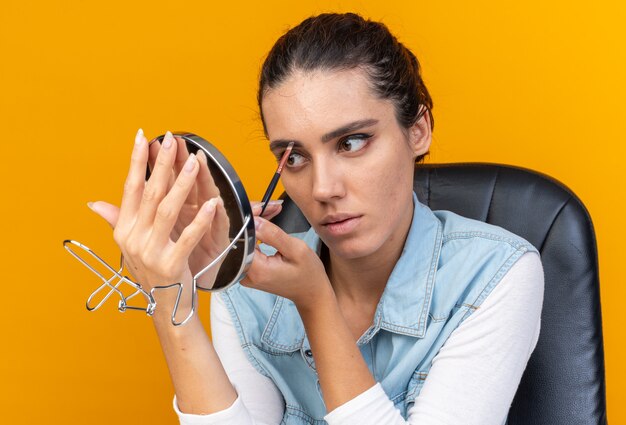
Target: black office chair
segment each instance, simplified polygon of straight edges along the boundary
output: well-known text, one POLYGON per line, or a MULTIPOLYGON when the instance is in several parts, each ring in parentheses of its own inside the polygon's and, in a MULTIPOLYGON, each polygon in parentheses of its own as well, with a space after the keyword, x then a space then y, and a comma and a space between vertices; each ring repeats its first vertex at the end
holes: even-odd
MULTIPOLYGON (((508 416, 508 425, 584 425, 607 424, 604 359, 596 242, 592 222, 586 209, 577 196, 559 182, 545 175, 526 169, 503 165, 480 163, 458 163, 454 164, 430 164, 416 166, 414 187, 420 201, 434 210, 450 210, 461 215, 500 226, 523 237, 539 249, 545 271, 545 288, 540 337, 525 371, 508 416)), ((297 207, 283 193, 283 212, 272 220, 288 232, 303 232, 310 227, 297 207)))

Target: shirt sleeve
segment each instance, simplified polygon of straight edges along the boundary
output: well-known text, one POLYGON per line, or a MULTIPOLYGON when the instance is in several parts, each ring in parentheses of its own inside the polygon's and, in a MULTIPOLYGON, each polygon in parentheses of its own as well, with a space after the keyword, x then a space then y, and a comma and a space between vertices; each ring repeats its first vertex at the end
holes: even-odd
POLYGON ((227 409, 207 415, 185 414, 178 409, 175 396, 173 404, 181 425, 276 425, 280 423, 284 414, 284 400, 280 392, 271 379, 263 375, 254 368, 248 359, 239 341, 238 335, 227 308, 219 293, 213 293, 211 297, 211 328, 214 347, 226 372, 238 395, 234 403, 227 409))
POLYGON ((534 252, 527 252, 515 263, 478 309, 454 330, 433 360, 431 368, 418 397, 408 412, 408 421, 404 420, 379 383, 326 415, 325 419, 329 425, 459 425, 502 425, 505 420, 528 360, 537 343, 540 329, 540 321, 544 289, 544 277, 540 256, 534 252))

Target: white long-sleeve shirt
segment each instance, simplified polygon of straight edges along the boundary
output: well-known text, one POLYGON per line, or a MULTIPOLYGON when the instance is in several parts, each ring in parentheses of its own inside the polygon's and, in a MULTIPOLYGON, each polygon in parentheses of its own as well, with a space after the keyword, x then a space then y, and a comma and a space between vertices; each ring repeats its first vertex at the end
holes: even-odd
MULTIPOLYGON (((527 362, 538 341, 544 286, 543 268, 538 254, 527 251, 511 268, 478 309, 454 330, 433 360, 429 373, 415 402, 408 412, 408 421, 403 419, 379 383, 330 412, 324 418, 329 425, 475 425, 502 425, 509 409, 527 362)), ((180 412, 174 396, 174 408, 179 417, 181 425, 278 425, 283 417, 284 401, 280 392, 271 380, 258 372, 250 363, 241 347, 235 327, 220 294, 213 294, 211 301, 211 327, 215 349, 238 395, 234 403, 227 409, 207 415, 194 415, 180 412)))

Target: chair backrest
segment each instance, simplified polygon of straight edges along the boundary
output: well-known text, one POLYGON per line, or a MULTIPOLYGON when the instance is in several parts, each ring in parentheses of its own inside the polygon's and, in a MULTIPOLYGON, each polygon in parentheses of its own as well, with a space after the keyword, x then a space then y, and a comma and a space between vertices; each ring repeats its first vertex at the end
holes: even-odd
MULTIPOLYGON (((545 275, 545 290, 540 337, 525 371, 508 416, 508 425, 524 424, 575 425, 606 424, 605 373, 596 242, 592 222, 583 204, 569 189, 555 179, 531 170, 504 165, 481 163, 420 164, 415 169, 414 188, 420 201, 434 210, 449 210, 464 216, 500 226, 525 238, 540 250, 545 275)), ((289 233, 307 230, 309 225, 296 206, 284 193, 283 212, 272 220, 289 233)))

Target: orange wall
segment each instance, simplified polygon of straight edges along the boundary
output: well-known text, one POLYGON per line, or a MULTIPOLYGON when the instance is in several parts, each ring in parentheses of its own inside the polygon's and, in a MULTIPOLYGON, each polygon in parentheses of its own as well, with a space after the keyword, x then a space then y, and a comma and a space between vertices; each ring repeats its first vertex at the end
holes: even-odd
MULTIPOLYGON (((375 1, 259 2, 174 2, 157 0, 142 2, 28 1, 4 0, 0 9, 0 121, 2 132, 2 213, 5 236, 2 252, 4 276, 1 365, 0 423, 174 423, 171 407, 172 389, 150 320, 140 313, 118 314, 112 306, 90 314, 83 303, 97 281, 61 248, 65 237, 80 240, 114 263, 118 255, 108 226, 87 208, 86 201, 105 200, 118 203, 136 128, 143 127, 149 137, 169 130, 191 130, 213 141, 232 160, 252 199, 260 198, 275 164, 264 140, 255 105, 256 77, 262 58, 277 36, 308 15, 330 10, 352 10, 385 22, 419 56, 435 103, 436 130, 430 162, 486 161, 508 163, 535 169, 561 180, 580 196, 594 219, 599 247, 610 422, 626 423, 623 384, 626 378, 622 305, 626 295, 623 266, 626 167, 622 164, 626 155, 624 132, 626 5, 622 0, 505 2, 479 0, 471 2, 375 1)), ((202 315, 207 316, 209 296, 202 296, 202 315)))

